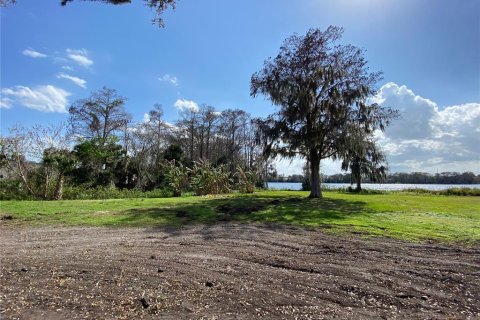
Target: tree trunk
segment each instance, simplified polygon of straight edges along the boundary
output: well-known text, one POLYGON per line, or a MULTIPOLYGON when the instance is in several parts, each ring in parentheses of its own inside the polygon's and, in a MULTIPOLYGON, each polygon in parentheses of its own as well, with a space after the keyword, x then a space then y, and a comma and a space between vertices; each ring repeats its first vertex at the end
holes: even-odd
POLYGON ((211 129, 209 125, 207 129, 206 147, 206 158, 210 163, 214 162, 210 159, 210 131, 211 129))
POLYGON ((59 173, 59 174, 55 191, 54 198, 56 200, 62 200, 63 194, 64 176, 64 174, 63 173, 59 173))
POLYGON ((199 136, 200 142, 199 159, 204 160, 204 130, 202 125, 202 130, 200 132, 200 138, 199 136))
POLYGON ((321 198, 323 197, 321 189, 320 172, 320 160, 316 150, 311 150, 310 153, 310 159, 309 159, 311 171, 310 173, 311 187, 311 191, 309 197, 310 198, 321 198))
POLYGON ((361 178, 359 174, 357 177, 357 184, 356 191, 361 191, 361 178))
MULTIPOLYGON (((19 173, 18 173, 22 180, 25 186, 30 194, 30 195, 35 196, 37 195, 33 190, 30 185, 26 174, 23 171, 20 163, 17 163, 17 165, 19 169, 19 173)), ((14 169, 13 172, 15 172, 14 169)))
POLYGON ((352 175, 357 184, 356 191, 361 191, 361 175, 360 160, 357 158, 356 158, 352 166, 352 175))
POLYGON ((44 200, 48 200, 48 195, 50 180, 50 176, 47 168, 45 168, 45 182, 44 193, 44 197, 43 195, 44 200))

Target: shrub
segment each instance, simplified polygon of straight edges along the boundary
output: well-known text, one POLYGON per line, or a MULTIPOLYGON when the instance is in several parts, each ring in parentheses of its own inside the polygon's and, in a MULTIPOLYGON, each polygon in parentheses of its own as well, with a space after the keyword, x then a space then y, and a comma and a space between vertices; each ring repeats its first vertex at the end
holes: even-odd
POLYGON ((474 188, 448 188, 450 189, 442 190, 437 190, 415 189, 408 189, 404 191, 414 193, 421 194, 444 195, 447 196, 451 195, 454 196, 480 196, 480 189, 474 188))
POLYGON ((36 198, 30 194, 21 181, 15 180, 2 180, 0 183, 0 200, 32 200, 36 198))
POLYGON ((183 189, 185 189, 188 184, 188 175, 187 168, 180 163, 174 160, 166 162, 166 171, 165 176, 167 184, 173 192, 173 197, 177 197, 181 196, 183 189))
POLYGON ((193 169, 191 169, 192 175, 192 180, 191 184, 193 188, 196 195, 219 194, 227 193, 231 192, 231 187, 232 182, 229 177, 229 174, 226 169, 225 165, 221 165, 217 167, 213 167, 208 161, 200 161, 194 163, 193 169))
POLYGON ((239 166, 238 165, 236 175, 238 176, 239 182, 239 191, 242 193, 252 193, 255 191, 255 187, 257 179, 257 173, 252 171, 246 171, 246 172, 239 166))

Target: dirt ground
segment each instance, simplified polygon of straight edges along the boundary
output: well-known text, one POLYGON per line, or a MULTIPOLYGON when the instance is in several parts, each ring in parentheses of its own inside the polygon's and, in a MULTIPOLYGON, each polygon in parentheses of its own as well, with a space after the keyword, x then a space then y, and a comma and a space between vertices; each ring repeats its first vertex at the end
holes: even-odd
POLYGON ((171 229, 52 227, 22 228, 0 225, 0 319, 279 319, 480 319, 480 248, 468 248, 435 244, 418 244, 388 239, 362 239, 361 235, 335 235, 316 230, 285 227, 225 224, 171 229))

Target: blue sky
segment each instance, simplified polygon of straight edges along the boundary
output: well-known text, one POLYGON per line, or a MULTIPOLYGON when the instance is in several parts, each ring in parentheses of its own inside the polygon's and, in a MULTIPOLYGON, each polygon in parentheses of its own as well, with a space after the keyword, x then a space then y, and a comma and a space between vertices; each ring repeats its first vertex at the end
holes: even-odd
MULTIPOLYGON (((172 122, 179 117, 175 104, 179 99, 212 105, 218 109, 241 108, 256 116, 264 116, 276 109, 262 98, 252 99, 249 94, 250 76, 260 69, 267 57, 276 55, 283 40, 295 32, 302 34, 312 27, 324 29, 330 25, 345 27, 343 42, 364 48, 372 70, 381 70, 385 73, 377 100, 400 109, 404 117, 383 134, 379 134, 379 140, 388 153, 391 171, 472 171, 480 173, 480 39, 480 0, 451 1, 443 0, 345 0, 332 1, 312 0, 250 0, 240 1, 218 0, 179 0, 175 11, 168 11, 164 16, 166 26, 162 29, 150 23, 155 14, 139 1, 129 5, 116 6, 78 1, 61 8, 59 0, 18 0, 17 4, 1 10, 1 86, 2 90, 1 133, 5 135, 13 124, 20 123, 27 127, 36 123, 43 124, 65 121, 69 115, 64 112, 73 101, 86 97, 104 85, 115 89, 128 99, 127 108, 139 122, 155 103, 163 104, 166 120, 172 122)), ((279 162, 279 171, 286 173, 300 172, 301 162, 279 162)), ((338 171, 338 165, 327 161, 324 169, 328 174, 338 171)))

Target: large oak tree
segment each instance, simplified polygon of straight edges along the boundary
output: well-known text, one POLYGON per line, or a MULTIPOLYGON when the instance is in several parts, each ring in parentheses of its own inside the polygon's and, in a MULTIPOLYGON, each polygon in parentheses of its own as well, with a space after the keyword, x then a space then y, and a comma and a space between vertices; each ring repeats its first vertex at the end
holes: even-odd
POLYGON ((278 112, 261 121, 260 125, 269 141, 266 152, 270 154, 292 157, 299 155, 307 159, 310 165, 311 197, 322 197, 320 181, 320 160, 336 156, 346 148, 352 123, 365 123, 369 130, 383 127, 390 119, 389 115, 392 111, 375 104, 370 105, 365 102, 375 93, 375 85, 381 78, 381 72, 370 72, 362 50, 352 45, 338 43, 343 33, 343 28, 331 26, 325 31, 311 29, 303 37, 296 34, 286 39, 280 49, 279 53, 274 59, 270 58, 265 61, 263 69, 253 75, 251 79, 251 95, 255 97, 260 94, 265 95, 271 102, 279 107, 278 112))

